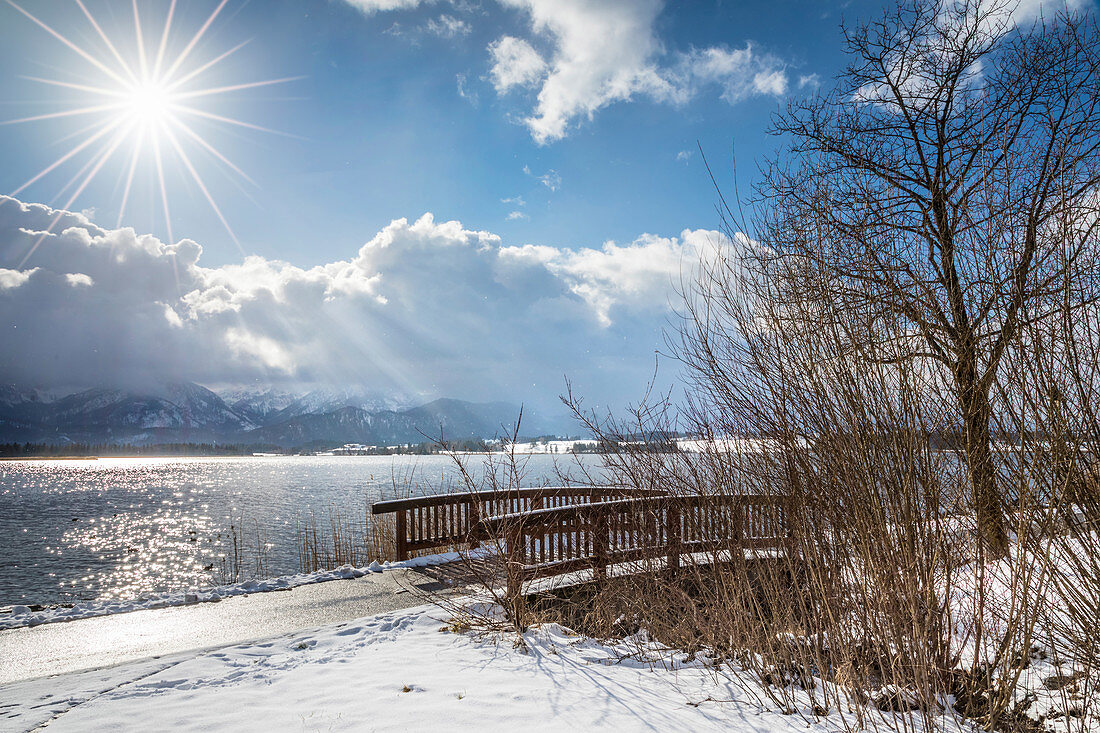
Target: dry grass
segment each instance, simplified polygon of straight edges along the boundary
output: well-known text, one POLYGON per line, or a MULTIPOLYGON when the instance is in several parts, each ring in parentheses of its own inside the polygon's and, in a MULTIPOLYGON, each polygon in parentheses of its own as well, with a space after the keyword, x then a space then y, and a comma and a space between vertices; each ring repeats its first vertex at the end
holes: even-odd
POLYGON ((216 570, 216 582, 223 585, 236 583, 248 578, 263 578, 268 576, 268 558, 270 546, 266 530, 256 521, 247 524, 244 517, 241 513, 230 525, 228 532, 224 535, 218 534, 219 549, 216 570))
POLYGON ((374 561, 380 562, 393 561, 396 556, 396 544, 393 519, 391 515, 374 516, 370 514, 370 505, 366 503, 360 512, 331 505, 321 517, 313 512, 297 523, 296 539, 300 572, 310 572, 331 569, 347 565, 362 567, 374 561))

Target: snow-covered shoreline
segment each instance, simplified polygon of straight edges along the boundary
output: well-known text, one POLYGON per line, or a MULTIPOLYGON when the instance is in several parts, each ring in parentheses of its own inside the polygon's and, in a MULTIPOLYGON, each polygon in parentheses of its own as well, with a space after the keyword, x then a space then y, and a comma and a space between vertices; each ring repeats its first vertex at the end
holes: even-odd
POLYGON ((442 564, 458 560, 461 553, 452 552, 424 556, 402 561, 380 563, 374 562, 364 568, 347 565, 334 569, 244 581, 232 584, 166 592, 146 595, 136 599, 124 600, 109 599, 86 601, 71 606, 59 606, 37 611, 22 605, 12 606, 8 613, 0 613, 0 630, 4 630, 135 611, 220 601, 226 598, 256 593, 291 590, 296 587, 329 581, 361 578, 370 574, 442 564))
MULTIPOLYGON (((525 634, 472 632, 450 622, 448 614, 433 606, 420 606, 233 646, 132 663, 106 669, 16 683, 0 687, 5 703, 0 730, 27 730, 48 722, 51 731, 198 730, 422 730, 430 725, 441 730, 517 731, 554 730, 751 730, 757 733, 840 732, 845 726, 836 708, 824 716, 815 715, 808 697, 802 695, 794 708, 783 711, 751 678, 716 673, 712 659, 668 650, 641 634, 616 641, 595 641, 553 623, 531 628, 525 634)), ((964 731, 970 728, 949 714, 942 717, 943 731, 964 731)), ((905 713, 914 731, 922 730, 915 714, 905 713)))

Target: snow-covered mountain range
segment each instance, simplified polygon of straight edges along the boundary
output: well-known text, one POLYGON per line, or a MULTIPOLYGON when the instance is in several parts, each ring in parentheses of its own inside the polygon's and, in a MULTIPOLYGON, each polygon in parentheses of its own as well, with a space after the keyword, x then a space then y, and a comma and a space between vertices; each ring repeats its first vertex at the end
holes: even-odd
POLYGON ((387 396, 363 390, 322 388, 302 393, 267 387, 255 388, 233 388, 220 391, 220 396, 234 411, 258 424, 269 424, 308 414, 321 414, 352 406, 367 411, 407 409, 413 405, 408 399, 387 396))
MULTIPOLYGON (((401 400, 353 390, 315 390, 302 394, 270 388, 225 390, 220 394, 194 383, 177 383, 133 391, 100 388, 86 390, 59 397, 48 392, 20 390, 10 385, 0 385, 0 442, 147 444, 174 442, 227 442, 288 447, 351 443, 386 445, 444 439, 491 438, 509 434, 521 408, 505 402, 473 403, 444 398, 412 407, 401 400)), ((525 410, 522 431, 526 435, 560 434, 572 428, 565 419, 548 420, 525 410)))

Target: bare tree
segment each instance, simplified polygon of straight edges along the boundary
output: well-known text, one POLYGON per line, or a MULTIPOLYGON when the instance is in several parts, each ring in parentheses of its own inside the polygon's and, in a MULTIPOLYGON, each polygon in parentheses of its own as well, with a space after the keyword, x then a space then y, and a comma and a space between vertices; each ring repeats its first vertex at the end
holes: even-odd
POLYGON ((945 371, 952 385, 973 498, 985 547, 998 556, 1006 551, 1007 537, 991 448, 992 392, 1005 353, 1029 319, 1048 317, 1050 309, 1077 308, 1095 300, 1096 293, 1076 292, 1070 300, 1052 297, 1063 288, 1065 270, 1094 245, 1095 226, 1063 227, 1059 222, 1095 213, 1100 170, 1100 69, 1094 24, 1081 17, 1064 16, 1023 29, 1012 22, 1016 3, 1003 0, 954 0, 945 4, 918 1, 845 33, 851 62, 831 94, 794 102, 776 118, 775 131, 790 144, 765 171, 766 244, 777 256, 798 258, 802 275, 828 284, 828 296, 865 320, 862 332, 851 335, 875 343, 884 359, 945 371))

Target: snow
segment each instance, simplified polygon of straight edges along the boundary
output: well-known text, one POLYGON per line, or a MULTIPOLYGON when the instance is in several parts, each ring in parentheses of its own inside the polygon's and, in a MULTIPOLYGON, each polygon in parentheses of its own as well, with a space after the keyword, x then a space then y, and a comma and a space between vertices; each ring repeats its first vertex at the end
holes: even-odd
MULTIPOLYGON (((666 648, 639 633, 620 640, 592 640, 555 624, 535 625, 523 634, 470 629, 466 620, 500 614, 498 608, 474 596, 447 602, 447 608, 423 606, 295 632, 264 640, 0 686, 0 732, 49 725, 50 730, 129 730, 139 721, 142 730, 419 730, 424 728, 495 730, 746 730, 758 733, 828 732, 850 730, 856 714, 890 717, 883 728, 921 733, 925 729, 916 714, 857 709, 814 711, 807 693, 791 687, 786 710, 753 676, 709 658, 666 648)), ((1082 672, 1066 661, 1049 659, 1039 638, 1015 691, 1020 710, 1052 732, 1087 731, 1100 719, 1100 705, 1082 672)), ((184 604, 456 560, 459 552, 410 560, 256 581, 116 603, 107 601, 37 613, 20 606, 0 621, 0 629, 137 609, 184 604)), ((973 644, 973 624, 982 623, 993 643, 1009 631, 1003 613, 1012 603, 1012 568, 1036 563, 1017 545, 1008 558, 986 565, 982 573, 989 603, 981 612, 973 606, 980 580, 973 563, 959 568, 951 586, 955 649, 967 666, 990 652, 973 644)), ((945 710, 935 723, 947 733, 976 730, 945 710)), ((587 573, 542 580, 554 584, 591 577, 587 573)), ((833 684, 818 678, 819 690, 833 684)))
POLYGON ((0 630, 45 624, 140 610, 160 608, 206 602, 216 602, 228 597, 263 592, 285 590, 304 585, 335 580, 360 578, 368 574, 447 563, 458 560, 461 556, 456 551, 418 557, 403 561, 379 563, 375 561, 364 567, 344 566, 334 569, 248 581, 214 587, 198 588, 147 595, 137 599, 127 600, 104 599, 85 602, 68 607, 62 606, 36 611, 27 606, 20 605, 12 606, 7 614, 0 615, 0 630))
MULTIPOLYGON (((522 633, 470 629, 467 619, 499 616, 499 608, 473 596, 448 602, 448 607, 423 606, 300 631, 264 640, 0 686, 0 731, 31 729, 48 723, 51 731, 133 730, 138 720, 142 730, 370 730, 473 729, 489 731, 590 730, 746 730, 754 733, 839 732, 856 723, 854 714, 895 717, 881 722, 885 729, 922 733, 924 727, 917 714, 848 709, 815 712, 805 691, 790 687, 791 706, 784 709, 754 677, 702 654, 690 655, 661 646, 642 632, 619 640, 598 640, 576 634, 557 624, 537 625, 522 633)), ((1031 717, 1046 721, 1049 730, 1070 730, 1065 689, 1072 690, 1078 673, 1039 655, 1024 672, 1017 697, 1031 717)), ((227 586, 206 592, 227 595, 437 563, 455 558, 454 554, 227 586)), ((988 566, 995 606, 1006 589, 1000 577, 1012 559, 988 566)), ((946 733, 977 730, 944 710, 935 726, 946 733)), ((971 597, 974 578, 960 579, 958 592, 971 597)))
MULTIPOLYGON (((591 730, 742 730, 764 733, 843 730, 838 712, 816 719, 806 705, 784 714, 748 679, 716 674, 706 658, 670 652, 639 635, 616 642, 600 643, 553 624, 533 628, 521 636, 511 633, 479 633, 465 629, 437 607, 425 606, 307 630, 263 641, 90 672, 12 684, 0 689, 0 730, 23 730, 49 722, 50 731, 113 731, 134 729, 137 720, 142 730, 469 730, 490 731, 591 730)), ((943 729, 964 730, 964 725, 943 717, 943 729)), ((919 721, 912 719, 913 730, 920 731, 919 721)))
POLYGON ((523 442, 509 443, 502 447, 502 451, 520 454, 568 454, 573 453, 574 449, 583 450, 590 450, 596 447, 596 441, 591 439, 585 440, 573 440, 550 440, 523 442))
MULTIPOLYGON (((713 440, 694 438, 677 438, 672 441, 680 451, 693 453, 758 453, 774 446, 774 441, 757 438, 735 437, 720 437, 713 440)), ((567 440, 545 440, 511 443, 502 447, 502 451, 512 451, 518 454, 569 454, 575 451, 594 450, 598 443, 592 439, 567 440)), ((635 441, 634 445, 642 445, 635 441)))

